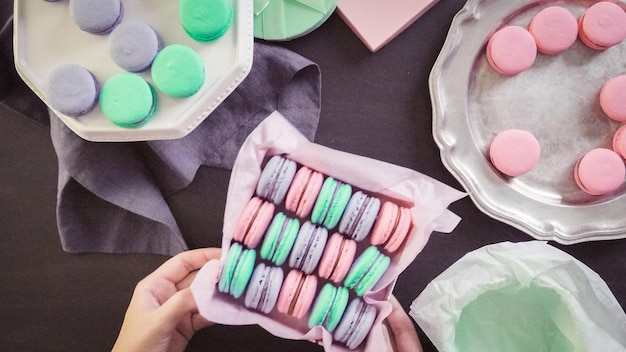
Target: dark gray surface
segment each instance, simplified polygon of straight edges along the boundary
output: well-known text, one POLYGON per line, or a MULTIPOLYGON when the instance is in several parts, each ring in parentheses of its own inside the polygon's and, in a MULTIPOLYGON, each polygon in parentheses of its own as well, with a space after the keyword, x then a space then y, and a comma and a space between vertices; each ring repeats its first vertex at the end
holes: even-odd
MULTIPOLYGON (((57 161, 47 127, 0 104, 0 274, 0 351, 108 351, 113 344, 135 283, 168 258, 155 255, 66 254, 62 251, 56 227, 55 213, 57 180, 57 161)), ((322 111, 316 142, 334 148, 378 159, 414 169, 459 189, 460 185, 441 163, 438 149, 433 141, 428 76, 444 40, 452 18, 465 3, 461 0, 445 0, 438 3, 430 11, 377 53, 370 53, 335 13, 320 29, 304 37, 282 45, 319 64, 322 72, 322 111)), ((406 309, 429 282, 467 252, 495 242, 531 240, 530 236, 486 216, 467 197, 450 207, 464 219, 452 234, 435 234, 415 261, 400 277, 394 292, 406 309)), ((189 247, 219 246, 223 212, 230 171, 205 167, 200 169, 191 185, 167 199, 189 247)), ((187 351, 300 351, 319 350, 310 343, 286 341, 273 337, 256 326, 246 327, 213 327, 196 334, 187 351)), ((585 263, 603 277, 623 307, 626 306, 626 239, 564 246, 554 244, 585 263)), ((436 351, 424 336, 420 333, 426 351, 436 351)), ((18 109, 28 112, 28 106, 18 109)), ((5 102, 13 101, 3 95, 5 102)))

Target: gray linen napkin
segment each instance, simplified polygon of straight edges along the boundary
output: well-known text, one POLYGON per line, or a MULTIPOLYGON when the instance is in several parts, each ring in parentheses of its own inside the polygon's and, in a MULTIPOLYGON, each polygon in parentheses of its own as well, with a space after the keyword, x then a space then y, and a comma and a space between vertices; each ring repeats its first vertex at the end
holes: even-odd
POLYGON ((58 157, 59 168, 57 210, 57 221, 63 249, 72 252, 143 253, 174 254, 188 249, 183 236, 165 199, 190 184, 201 165, 231 168, 241 145, 250 132, 273 111, 278 110, 308 138, 313 139, 319 122, 321 78, 319 66, 287 49, 255 42, 252 70, 240 86, 190 134, 180 139, 159 141, 111 143, 89 142, 77 136, 54 114, 50 113, 51 138, 58 157))

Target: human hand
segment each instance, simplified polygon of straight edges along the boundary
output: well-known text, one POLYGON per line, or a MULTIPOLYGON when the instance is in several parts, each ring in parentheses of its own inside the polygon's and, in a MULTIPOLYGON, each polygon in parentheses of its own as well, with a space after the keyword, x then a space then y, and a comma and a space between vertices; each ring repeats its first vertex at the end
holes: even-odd
POLYGON ((171 258, 137 284, 132 297, 123 322, 120 333, 112 351, 117 352, 127 351, 140 352, 144 351, 157 352, 165 352, 184 351, 189 341, 195 332, 211 324, 198 314, 197 308, 189 286, 195 277, 198 271, 206 262, 220 257, 221 250, 217 248, 205 248, 183 252, 171 258))
POLYGON ((386 320, 386 325, 392 351, 397 352, 422 352, 423 350, 419 339, 417 333, 409 316, 408 316, 395 296, 391 295, 388 299, 392 305, 392 311, 386 320))

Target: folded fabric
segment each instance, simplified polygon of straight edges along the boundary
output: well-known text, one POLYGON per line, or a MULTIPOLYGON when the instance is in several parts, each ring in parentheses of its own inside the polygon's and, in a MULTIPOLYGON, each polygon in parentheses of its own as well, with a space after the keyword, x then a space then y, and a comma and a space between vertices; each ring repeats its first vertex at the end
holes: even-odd
POLYGON ((241 145, 249 133, 273 111, 279 110, 309 139, 313 139, 319 121, 321 76, 318 65, 286 49, 257 43, 254 48, 253 66, 248 76, 235 91, 192 132, 183 138, 172 140, 120 143, 96 143, 83 140, 70 130, 57 116, 50 112, 51 137, 58 157, 59 167, 57 221, 63 249, 69 252, 145 253, 174 254, 188 249, 184 238, 166 201, 168 197, 191 183, 199 167, 204 165, 231 169, 241 145))

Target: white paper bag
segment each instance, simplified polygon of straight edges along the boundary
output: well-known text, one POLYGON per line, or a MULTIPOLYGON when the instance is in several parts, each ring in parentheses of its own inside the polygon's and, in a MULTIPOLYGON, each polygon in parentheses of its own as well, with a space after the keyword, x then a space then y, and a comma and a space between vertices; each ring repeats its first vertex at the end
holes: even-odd
POLYGON ((601 277, 585 265, 568 254, 542 241, 531 241, 518 243, 505 242, 486 246, 465 255, 430 283, 412 304, 410 314, 423 330, 440 352, 506 351, 511 352, 533 351, 570 352, 622 352, 626 351, 626 314, 601 277))

